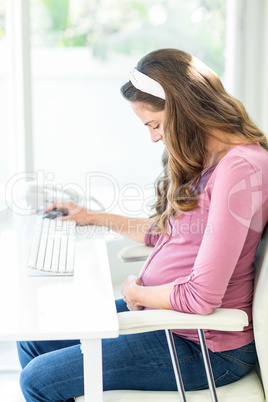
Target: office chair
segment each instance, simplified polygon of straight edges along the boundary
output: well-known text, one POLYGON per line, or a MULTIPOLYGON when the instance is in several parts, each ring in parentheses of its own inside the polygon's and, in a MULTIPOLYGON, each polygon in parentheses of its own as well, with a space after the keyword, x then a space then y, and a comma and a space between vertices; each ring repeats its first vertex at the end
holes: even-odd
MULTIPOLYGON (((202 329, 240 331, 248 323, 246 314, 242 310, 222 309, 217 309, 209 315, 186 314, 168 310, 153 310, 126 312, 118 314, 120 334, 131 334, 152 331, 162 329, 166 330, 167 340, 171 354, 175 377, 178 385, 178 392, 172 391, 144 391, 122 390, 107 391, 103 392, 103 402, 139 402, 143 400, 147 402, 164 401, 181 401, 199 402, 206 401, 235 402, 265 402, 265 394, 268 395, 268 305, 268 226, 267 224, 258 248, 255 264, 255 280, 253 306, 253 320, 255 339, 258 357, 258 363, 254 369, 240 380, 225 386, 219 387, 215 393, 214 381, 211 377, 211 369, 209 359, 207 359, 207 351, 202 329), (174 352, 171 329, 183 329, 197 328, 204 360, 204 365, 208 378, 209 390, 184 392, 179 369, 174 352)), ((140 254, 138 258, 146 257, 152 249, 145 246, 136 246, 132 248, 128 247, 120 252, 120 257, 126 261, 133 261, 139 250, 140 254)), ((84 397, 78 397, 75 402, 83 402, 84 397)))

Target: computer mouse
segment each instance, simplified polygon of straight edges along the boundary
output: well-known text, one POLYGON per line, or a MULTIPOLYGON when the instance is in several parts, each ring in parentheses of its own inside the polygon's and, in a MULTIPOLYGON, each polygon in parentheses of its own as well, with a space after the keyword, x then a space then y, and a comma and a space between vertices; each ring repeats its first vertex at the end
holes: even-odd
POLYGON ((43 219, 47 218, 50 219, 56 219, 56 218, 65 216, 69 215, 69 213, 67 209, 61 209, 63 210, 56 209, 52 209, 54 210, 50 211, 43 215, 43 219))

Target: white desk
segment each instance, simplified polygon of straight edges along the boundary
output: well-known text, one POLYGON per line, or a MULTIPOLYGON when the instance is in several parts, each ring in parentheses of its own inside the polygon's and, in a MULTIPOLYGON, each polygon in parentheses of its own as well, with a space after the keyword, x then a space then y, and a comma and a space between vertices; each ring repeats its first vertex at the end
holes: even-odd
POLYGON ((87 389, 85 389, 85 401, 91 401, 98 402, 102 401, 102 375, 101 338, 118 337, 118 324, 110 275, 106 246, 104 240, 88 239, 77 241, 75 259, 75 273, 73 277, 28 277, 27 272, 27 263, 31 234, 35 217, 22 217, 16 216, 8 218, 0 223, 0 330, 0 341, 17 340, 42 340, 81 339, 84 358, 84 374, 87 378, 87 389))

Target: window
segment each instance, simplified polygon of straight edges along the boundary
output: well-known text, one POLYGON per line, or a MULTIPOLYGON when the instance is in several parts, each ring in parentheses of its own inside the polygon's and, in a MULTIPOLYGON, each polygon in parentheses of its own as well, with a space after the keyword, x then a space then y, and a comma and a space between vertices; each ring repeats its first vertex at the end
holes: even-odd
MULTIPOLYGON (((163 148, 163 144, 151 144, 147 130, 132 112, 129 105, 120 95, 120 86, 128 80, 128 73, 136 64, 140 57, 152 50, 165 47, 174 47, 183 49, 195 55, 211 66, 221 76, 224 72, 225 24, 225 1, 195 0, 134 0, 125 1, 117 0, 86 1, 82 0, 68 1, 56 0, 52 1, 36 0, 31 2, 31 19, 32 41, 34 169, 42 171, 57 182, 64 184, 76 183, 84 189, 92 184, 94 194, 107 201, 106 207, 112 204, 110 197, 114 197, 114 185, 119 192, 140 200, 147 190, 152 191, 152 184, 161 171, 160 158, 163 148), (108 196, 105 192, 109 186, 112 193, 108 196)), ((141 204, 132 213, 142 212, 141 204)), ((129 209, 120 212, 130 213, 129 209)))

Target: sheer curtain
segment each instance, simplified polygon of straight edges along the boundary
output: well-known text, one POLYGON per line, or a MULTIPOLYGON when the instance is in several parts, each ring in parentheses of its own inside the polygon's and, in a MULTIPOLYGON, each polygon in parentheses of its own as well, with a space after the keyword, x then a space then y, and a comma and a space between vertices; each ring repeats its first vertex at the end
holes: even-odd
POLYGON ((63 186, 78 185, 85 194, 90 192, 101 200, 110 211, 123 214, 148 215, 148 203, 152 202, 154 181, 161 172, 160 158, 163 151, 163 144, 151 144, 148 131, 133 113, 128 103, 122 98, 119 90, 121 85, 128 80, 128 74, 143 55, 157 48, 174 47, 188 51, 206 62, 222 76, 225 68, 225 0, 218 0, 214 3, 203 0, 172 0, 168 2, 143 0, 124 2, 103 0, 90 6, 90 2, 80 0, 70 2, 69 8, 54 9, 61 3, 56 1, 54 8, 44 7, 44 3, 40 0, 31 3, 32 25, 32 54, 33 124, 34 171, 41 171, 45 177, 63 186), (70 27, 65 24, 66 14, 71 21, 70 27), (85 25, 88 31, 84 39, 85 25), (81 45, 73 47, 78 40, 81 45), (41 23, 37 30, 37 19, 41 23), (59 21, 59 14, 65 16, 59 21))

